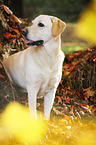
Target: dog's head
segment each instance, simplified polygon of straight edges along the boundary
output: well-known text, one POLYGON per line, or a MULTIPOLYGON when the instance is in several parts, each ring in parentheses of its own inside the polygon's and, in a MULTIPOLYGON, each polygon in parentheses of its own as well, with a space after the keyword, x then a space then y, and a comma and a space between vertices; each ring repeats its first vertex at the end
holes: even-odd
POLYGON ((33 44, 33 45, 37 44, 39 46, 53 38, 55 38, 63 32, 66 26, 65 22, 64 22, 61 20, 55 17, 46 15, 41 15, 39 16, 32 21, 32 26, 26 28, 26 32, 25 30, 23 33, 25 36, 27 40, 27 42, 30 46, 31 45, 33 44))

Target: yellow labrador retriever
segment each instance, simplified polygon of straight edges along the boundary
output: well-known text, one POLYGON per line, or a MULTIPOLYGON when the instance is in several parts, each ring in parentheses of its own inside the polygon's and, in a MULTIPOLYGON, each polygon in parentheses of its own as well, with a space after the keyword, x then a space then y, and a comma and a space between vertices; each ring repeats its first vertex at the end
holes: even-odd
POLYGON ((29 45, 28 49, 10 56, 6 59, 3 62, 3 63, 10 75, 14 83, 20 86, 25 89, 28 93, 28 101, 30 113, 37 117, 36 108, 36 100, 37 96, 44 96, 44 116, 46 120, 48 120, 50 116, 51 109, 54 101, 56 90, 58 86, 61 79, 62 73, 62 66, 64 58, 64 54, 61 50, 61 40, 60 35, 64 30, 66 26, 64 22, 57 18, 52 16, 44 15, 40 15, 32 21, 32 26, 26 28, 26 30, 24 33, 27 40, 27 44, 29 45))

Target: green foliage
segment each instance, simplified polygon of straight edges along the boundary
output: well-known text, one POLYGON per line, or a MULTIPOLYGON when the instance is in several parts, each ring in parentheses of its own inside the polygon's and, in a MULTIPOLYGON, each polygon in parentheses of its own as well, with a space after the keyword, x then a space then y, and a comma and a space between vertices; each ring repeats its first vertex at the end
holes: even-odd
POLYGON ((36 15, 43 14, 47 14, 56 16, 68 22, 72 22, 76 21, 78 17, 80 12, 83 10, 90 0, 58 0, 60 1, 56 0, 43 0, 45 1, 41 0, 24 0, 24 3, 29 3, 30 5, 30 7, 34 7, 34 11, 32 12, 33 18, 36 15), (36 13, 36 14, 33 13, 37 12, 36 13))

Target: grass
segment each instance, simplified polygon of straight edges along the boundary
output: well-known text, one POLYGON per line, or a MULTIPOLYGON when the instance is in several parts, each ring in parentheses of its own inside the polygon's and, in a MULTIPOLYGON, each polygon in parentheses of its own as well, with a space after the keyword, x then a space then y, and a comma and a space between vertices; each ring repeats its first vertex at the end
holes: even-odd
POLYGON ((74 51, 78 51, 83 50, 89 47, 88 46, 87 44, 80 44, 70 43, 66 43, 64 44, 63 42, 61 48, 64 53, 73 53, 74 51))

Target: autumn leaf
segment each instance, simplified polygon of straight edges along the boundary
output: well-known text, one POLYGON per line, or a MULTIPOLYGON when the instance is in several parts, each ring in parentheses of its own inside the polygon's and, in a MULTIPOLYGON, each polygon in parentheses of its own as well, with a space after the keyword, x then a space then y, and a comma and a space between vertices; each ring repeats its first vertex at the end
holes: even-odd
POLYGON ((18 35, 20 33, 18 29, 13 29, 13 31, 15 31, 18 35))
POLYGON ((13 14, 15 21, 16 22, 19 24, 21 24, 23 22, 19 19, 14 15, 13 14))
POLYGON ((70 101, 70 98, 68 97, 65 99, 63 100, 70 101))
POLYGON ((11 33, 7 32, 3 35, 6 39, 15 38, 16 38, 16 35, 12 35, 11 33))
POLYGON ((0 78, 6 78, 1 74, 0 74, 0 78))

